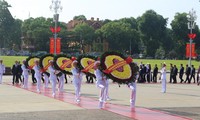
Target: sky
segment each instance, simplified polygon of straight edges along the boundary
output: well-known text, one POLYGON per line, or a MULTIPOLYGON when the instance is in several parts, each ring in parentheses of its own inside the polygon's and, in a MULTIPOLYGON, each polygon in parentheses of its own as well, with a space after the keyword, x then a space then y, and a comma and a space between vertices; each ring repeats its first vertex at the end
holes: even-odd
MULTIPOLYGON (((200 4, 199 0, 61 0, 61 4, 63 8, 63 10, 59 13, 60 15, 59 21, 66 22, 70 21, 74 16, 81 15, 85 15, 87 19, 89 19, 93 16, 96 20, 98 18, 101 20, 108 19, 113 20, 127 17, 132 17, 136 18, 140 16, 148 10, 152 9, 153 10, 164 17, 164 18, 168 18, 168 27, 170 27, 170 24, 174 17, 177 12, 182 13, 184 12, 189 13, 193 8, 196 12, 197 16, 197 21, 196 19, 197 25, 199 25, 200 27, 200 4)), ((43 16, 44 17, 48 18, 49 17, 53 17, 54 12, 51 11, 49 7, 51 5, 52 1, 53 0, 4 0, 6 1, 13 7, 9 8, 11 12, 11 13, 14 18, 18 18, 24 20, 29 18, 29 16, 34 18, 43 16)))

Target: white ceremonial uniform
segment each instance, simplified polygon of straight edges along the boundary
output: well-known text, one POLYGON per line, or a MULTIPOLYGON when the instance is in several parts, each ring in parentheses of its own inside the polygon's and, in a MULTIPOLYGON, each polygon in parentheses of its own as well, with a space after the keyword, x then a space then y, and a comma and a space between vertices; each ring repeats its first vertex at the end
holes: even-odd
POLYGON ((104 99, 109 100, 111 100, 109 96, 109 79, 106 79, 106 84, 105 88, 106 86, 105 90, 106 94, 105 92, 106 96, 105 95, 106 98, 104 99))
POLYGON ((97 81, 96 82, 97 87, 100 88, 99 103, 99 108, 102 108, 103 106, 104 101, 105 103, 106 97, 106 89, 105 91, 106 87, 106 78, 103 74, 99 69, 96 69, 94 73, 96 77, 97 81))
POLYGON ((75 89, 75 96, 76 102, 79 102, 80 100, 80 92, 82 80, 83 73, 78 70, 77 68, 73 68, 71 71, 73 76, 73 82, 75 89))
POLYGON ((24 88, 28 88, 28 81, 29 73, 29 69, 27 68, 26 67, 24 64, 21 66, 23 72, 22 73, 24 80, 23 86, 24 88))
POLYGON ((52 84, 52 96, 55 97, 56 93, 56 80, 57 82, 56 70, 51 66, 50 65, 48 69, 50 73, 50 77, 49 78, 52 84))
POLYGON ((37 82, 37 92, 40 92, 41 86, 41 76, 42 78, 40 69, 39 65, 35 65, 33 68, 33 69, 35 72, 34 77, 36 78, 37 82))
POLYGON ((43 75, 45 86, 43 87, 48 88, 49 80, 49 76, 47 74, 43 73, 43 75))
POLYGON ((135 108, 136 96, 136 82, 132 82, 128 84, 128 85, 131 90, 130 100, 130 104, 131 108, 135 108))
POLYGON ((166 67, 163 67, 160 72, 161 72, 161 77, 162 87, 162 91, 160 92, 165 93, 166 91, 166 67))
POLYGON ((4 65, 0 63, 0 84, 2 84, 2 79, 3 75, 5 72, 5 66, 4 65))
POLYGON ((59 81, 59 83, 58 88, 59 92, 63 92, 64 90, 64 82, 65 76, 63 72, 62 75, 58 77, 59 81))

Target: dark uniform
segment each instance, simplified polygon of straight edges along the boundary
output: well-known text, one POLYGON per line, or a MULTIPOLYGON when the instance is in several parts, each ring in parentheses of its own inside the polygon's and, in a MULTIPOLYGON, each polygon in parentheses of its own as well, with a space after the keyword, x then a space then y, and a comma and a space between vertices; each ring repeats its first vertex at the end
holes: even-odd
POLYGON ((157 78, 158 70, 157 64, 156 63, 153 71, 153 82, 157 83, 155 82, 157 82, 157 78))
POLYGON ((179 73, 180 83, 182 83, 184 81, 182 77, 183 77, 184 72, 184 68, 182 63, 181 66, 179 73))
POLYGON ((191 68, 187 66, 189 65, 186 65, 186 70, 185 75, 186 73, 186 77, 185 84, 188 80, 188 83, 190 83, 190 77, 189 79, 191 70, 191 68))
POLYGON ((195 84, 195 69, 193 64, 191 70, 190 75, 191 73, 190 79, 190 83, 193 77, 193 79, 195 84))
POLYGON ((173 68, 173 74, 172 72, 173 78, 173 83, 177 83, 177 77, 176 79, 178 72, 178 70, 175 64, 173 68))

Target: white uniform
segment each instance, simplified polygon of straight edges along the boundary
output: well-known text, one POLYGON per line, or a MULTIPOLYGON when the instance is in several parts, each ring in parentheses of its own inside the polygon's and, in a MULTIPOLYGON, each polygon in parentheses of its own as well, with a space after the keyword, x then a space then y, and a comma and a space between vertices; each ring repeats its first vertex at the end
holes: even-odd
POLYGON ((43 87, 48 88, 49 80, 49 76, 45 73, 43 73, 43 75, 45 86, 43 87))
POLYGON ((106 83, 107 79, 106 78, 103 74, 99 69, 96 69, 94 73, 96 77, 97 81, 96 82, 97 87, 100 88, 99 103, 99 108, 102 108, 103 106, 104 101, 105 103, 106 97, 106 83))
POLYGON ((73 83, 75 87, 75 96, 76 102, 79 102, 80 100, 80 92, 82 80, 83 73, 78 70, 77 68, 73 68, 71 71, 73 76, 73 83))
POLYGON ((24 88, 28 88, 28 81, 29 73, 29 69, 27 68, 26 67, 24 64, 21 66, 23 72, 22 73, 24 80, 23 86, 24 88))
POLYGON ((55 97, 56 91, 56 79, 57 81, 56 71, 51 65, 48 69, 50 73, 50 77, 49 78, 52 84, 52 96, 55 97))
POLYGON ((131 90, 130 100, 130 104, 131 108, 135 108, 136 94, 136 82, 132 82, 128 84, 128 85, 131 90))
POLYGON ((105 88, 106 86, 105 90, 106 94, 105 92, 106 96, 105 95, 106 98, 104 99, 109 100, 111 100, 109 96, 109 79, 106 79, 106 84, 105 88))
POLYGON ((35 65, 33 68, 33 69, 35 72, 34 77, 36 78, 37 82, 37 92, 40 92, 41 86, 41 76, 42 78, 40 68, 38 65, 35 65))
POLYGON ((2 77, 5 72, 5 66, 4 65, 0 63, 0 84, 2 84, 2 77))
POLYGON ((59 81, 58 90, 61 92, 65 91, 64 90, 64 82, 65 76, 62 72, 62 75, 58 77, 59 81))
POLYGON ((163 67, 160 72, 161 72, 161 77, 162 87, 162 91, 160 92, 165 93, 166 91, 166 67, 163 67))

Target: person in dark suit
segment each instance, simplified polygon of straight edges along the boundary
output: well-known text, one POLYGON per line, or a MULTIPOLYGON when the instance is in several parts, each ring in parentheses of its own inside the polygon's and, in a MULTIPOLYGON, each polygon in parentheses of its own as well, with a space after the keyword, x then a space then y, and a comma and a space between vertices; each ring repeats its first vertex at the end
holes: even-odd
POLYGON ((12 67, 13 80, 12 83, 14 86, 14 83, 19 83, 18 76, 18 61, 15 61, 15 63, 12 67))
POLYGON ((199 79, 200 69, 200 65, 197 72, 197 83, 199 83, 199 79))
POLYGON ((21 66, 20 61, 18 61, 17 70, 18 73, 17 74, 18 81, 19 79, 22 84, 23 84, 22 78, 21 78, 23 70, 22 70, 21 66))
POLYGON ((194 65, 192 65, 190 75, 190 83, 193 77, 193 79, 195 84, 195 69, 194 65))
POLYGON ((157 80, 158 68, 156 63, 153 71, 153 82, 156 83, 157 83, 157 80))
POLYGON ((32 80, 33 83, 37 83, 35 76, 34 77, 35 72, 32 68, 31 70, 32 80))
POLYGON ((172 83, 173 75, 173 64, 170 63, 170 83, 172 83))
POLYGON ((184 82, 185 84, 188 80, 188 83, 190 83, 190 77, 189 79, 190 75, 191 69, 187 64, 186 67, 186 71, 185 72, 186 76, 186 80, 184 82))
POLYGON ((184 68, 182 63, 180 69, 179 74, 180 82, 181 84, 184 80, 183 81, 184 68))
POLYGON ((145 83, 146 81, 146 71, 147 69, 145 65, 143 63, 142 72, 142 78, 145 83))
POLYGON ((173 68, 173 74, 172 72, 173 78, 173 83, 177 83, 177 78, 178 70, 175 64, 173 68))

